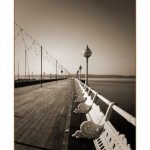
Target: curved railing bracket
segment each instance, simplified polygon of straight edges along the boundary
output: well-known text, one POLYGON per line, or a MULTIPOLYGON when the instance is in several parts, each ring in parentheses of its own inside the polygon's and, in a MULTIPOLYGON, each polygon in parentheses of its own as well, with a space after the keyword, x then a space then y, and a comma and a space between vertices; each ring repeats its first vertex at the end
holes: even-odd
POLYGON ((76 102, 83 103, 87 100, 87 98, 82 96, 83 95, 79 95, 75 101, 74 102, 78 103, 76 102))
POLYGON ((84 138, 93 139, 99 137, 103 130, 103 126, 105 125, 100 125, 93 123, 95 122, 90 121, 87 121, 83 122, 80 126, 80 130, 78 130, 75 132, 76 133, 71 136, 73 137, 80 138, 84 138))
POLYGON ((86 114, 87 113, 91 110, 92 106, 90 106, 84 103, 80 103, 78 106, 79 107, 72 112, 77 113, 85 113, 86 114))

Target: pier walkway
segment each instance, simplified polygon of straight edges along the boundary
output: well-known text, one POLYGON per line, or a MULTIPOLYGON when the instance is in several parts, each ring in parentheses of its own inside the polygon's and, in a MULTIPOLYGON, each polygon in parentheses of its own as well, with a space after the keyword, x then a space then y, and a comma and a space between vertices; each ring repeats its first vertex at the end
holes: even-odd
POLYGON ((69 150, 78 149, 82 149, 82 143, 85 150, 87 145, 91 150, 90 145, 91 141, 83 140, 84 139, 77 140, 71 137, 71 135, 74 131, 74 130, 78 129, 80 124, 82 120, 82 116, 77 115, 73 116, 72 110, 75 104, 73 104, 75 88, 75 79, 68 79, 60 81, 57 82, 45 83, 41 89, 40 85, 36 85, 19 88, 15 88, 15 103, 14 101, 15 107, 15 150, 38 150, 42 149, 49 150, 60 150, 71 149, 69 150), (69 129, 69 133, 65 133, 65 129, 69 129))

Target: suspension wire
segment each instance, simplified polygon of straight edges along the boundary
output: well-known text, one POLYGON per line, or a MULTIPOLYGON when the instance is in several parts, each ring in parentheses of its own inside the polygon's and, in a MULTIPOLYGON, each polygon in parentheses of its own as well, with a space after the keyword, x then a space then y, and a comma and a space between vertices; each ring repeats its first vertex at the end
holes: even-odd
POLYGON ((36 47, 35 43, 36 45, 35 40, 33 46, 34 44, 34 50, 37 56, 38 55, 39 57, 40 53, 40 49, 39 52, 39 54, 36 48, 36 47))
POLYGON ((36 44, 40 46, 39 47, 41 46, 38 42, 33 39, 27 32, 16 23, 14 24, 19 27, 33 42, 34 40, 36 44))
MULTIPOLYGON (((37 55, 41 55, 37 53, 37 50, 35 44, 39 46, 40 47, 42 46, 32 38, 27 32, 16 23, 14 24, 20 29, 19 33, 20 31, 22 35, 22 39, 25 47, 29 52, 30 48, 31 50, 33 46, 36 54, 37 55), (30 47, 28 47, 25 41, 25 39, 23 33, 23 31, 26 35, 26 36, 30 38, 33 42, 32 42, 30 47)), ((49 63, 50 60, 52 64, 55 65, 56 59, 45 50, 45 48, 42 49, 44 50, 46 55, 43 57, 41 57, 45 60, 46 58, 49 63), (50 57, 49 59, 47 58, 50 57)), ((65 68, 57 61, 57 66, 58 64, 59 68, 63 68, 64 69, 69 73, 67 74, 70 74, 68 70, 65 68)), ((39 52, 40 54, 40 51, 39 52)))
POLYGON ((23 30, 21 28, 21 33, 23 42, 26 49, 28 50, 28 48, 25 42, 23 34, 23 30))
POLYGON ((15 37, 13 38, 15 39, 20 35, 21 29, 19 29, 19 30, 15 37))
POLYGON ((22 39, 26 49, 29 51, 31 48, 32 50, 32 48, 34 41, 32 41, 31 45, 28 47, 25 41, 25 36, 24 38, 23 30, 21 28, 20 31, 21 29, 22 39))
POLYGON ((31 47, 30 45, 29 50, 31 50, 34 45, 34 40, 31 44, 31 47))
POLYGON ((44 49, 43 48, 43 52, 42 59, 45 60, 46 60, 47 56, 46 54, 46 50, 44 49), (44 53, 45 51, 45 55, 44 53))
POLYGON ((48 61, 48 56, 51 58, 49 59, 53 65, 55 65, 56 59, 53 57, 43 48, 43 49, 46 53, 47 57, 46 55, 48 61))

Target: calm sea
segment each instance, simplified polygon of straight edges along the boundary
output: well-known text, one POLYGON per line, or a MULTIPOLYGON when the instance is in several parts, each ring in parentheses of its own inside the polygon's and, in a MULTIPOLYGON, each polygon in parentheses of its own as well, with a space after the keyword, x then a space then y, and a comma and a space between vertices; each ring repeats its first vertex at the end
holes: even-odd
POLYGON ((116 102, 118 105, 120 107, 127 111, 129 113, 135 116, 135 79, 130 79, 122 78, 124 79, 112 78, 89 78, 89 86, 95 90, 96 91, 101 93, 104 97, 113 102, 116 102))
MULTIPOLYGON (((115 102, 118 106, 126 111, 132 115, 135 116, 135 111, 136 99, 135 101, 136 95, 136 84, 135 79, 123 78, 89 78, 89 86, 93 89, 98 92, 103 96, 112 102, 115 102)), ((112 118, 111 116, 111 121, 114 126, 121 134, 125 134, 125 135, 127 138, 128 143, 130 143, 133 150, 134 148, 135 150, 135 127, 127 122, 126 120, 121 118, 117 113, 113 113, 112 118)), ((98 101, 97 103, 100 105, 103 112, 106 112, 107 106, 107 105, 103 103, 98 101)))

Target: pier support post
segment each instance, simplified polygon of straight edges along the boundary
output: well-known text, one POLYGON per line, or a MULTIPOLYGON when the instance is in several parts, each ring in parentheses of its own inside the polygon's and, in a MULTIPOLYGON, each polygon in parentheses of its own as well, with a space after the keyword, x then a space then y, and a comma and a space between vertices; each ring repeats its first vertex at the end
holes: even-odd
POLYGON ((41 47, 41 88, 42 86, 42 45, 41 47))
POLYGON ((92 53, 88 46, 87 44, 86 49, 84 49, 83 54, 84 57, 86 57, 86 78, 85 85, 88 86, 88 59, 91 55, 92 53))
POLYGON ((88 58, 86 58, 86 80, 85 83, 87 87, 88 85, 88 58))

